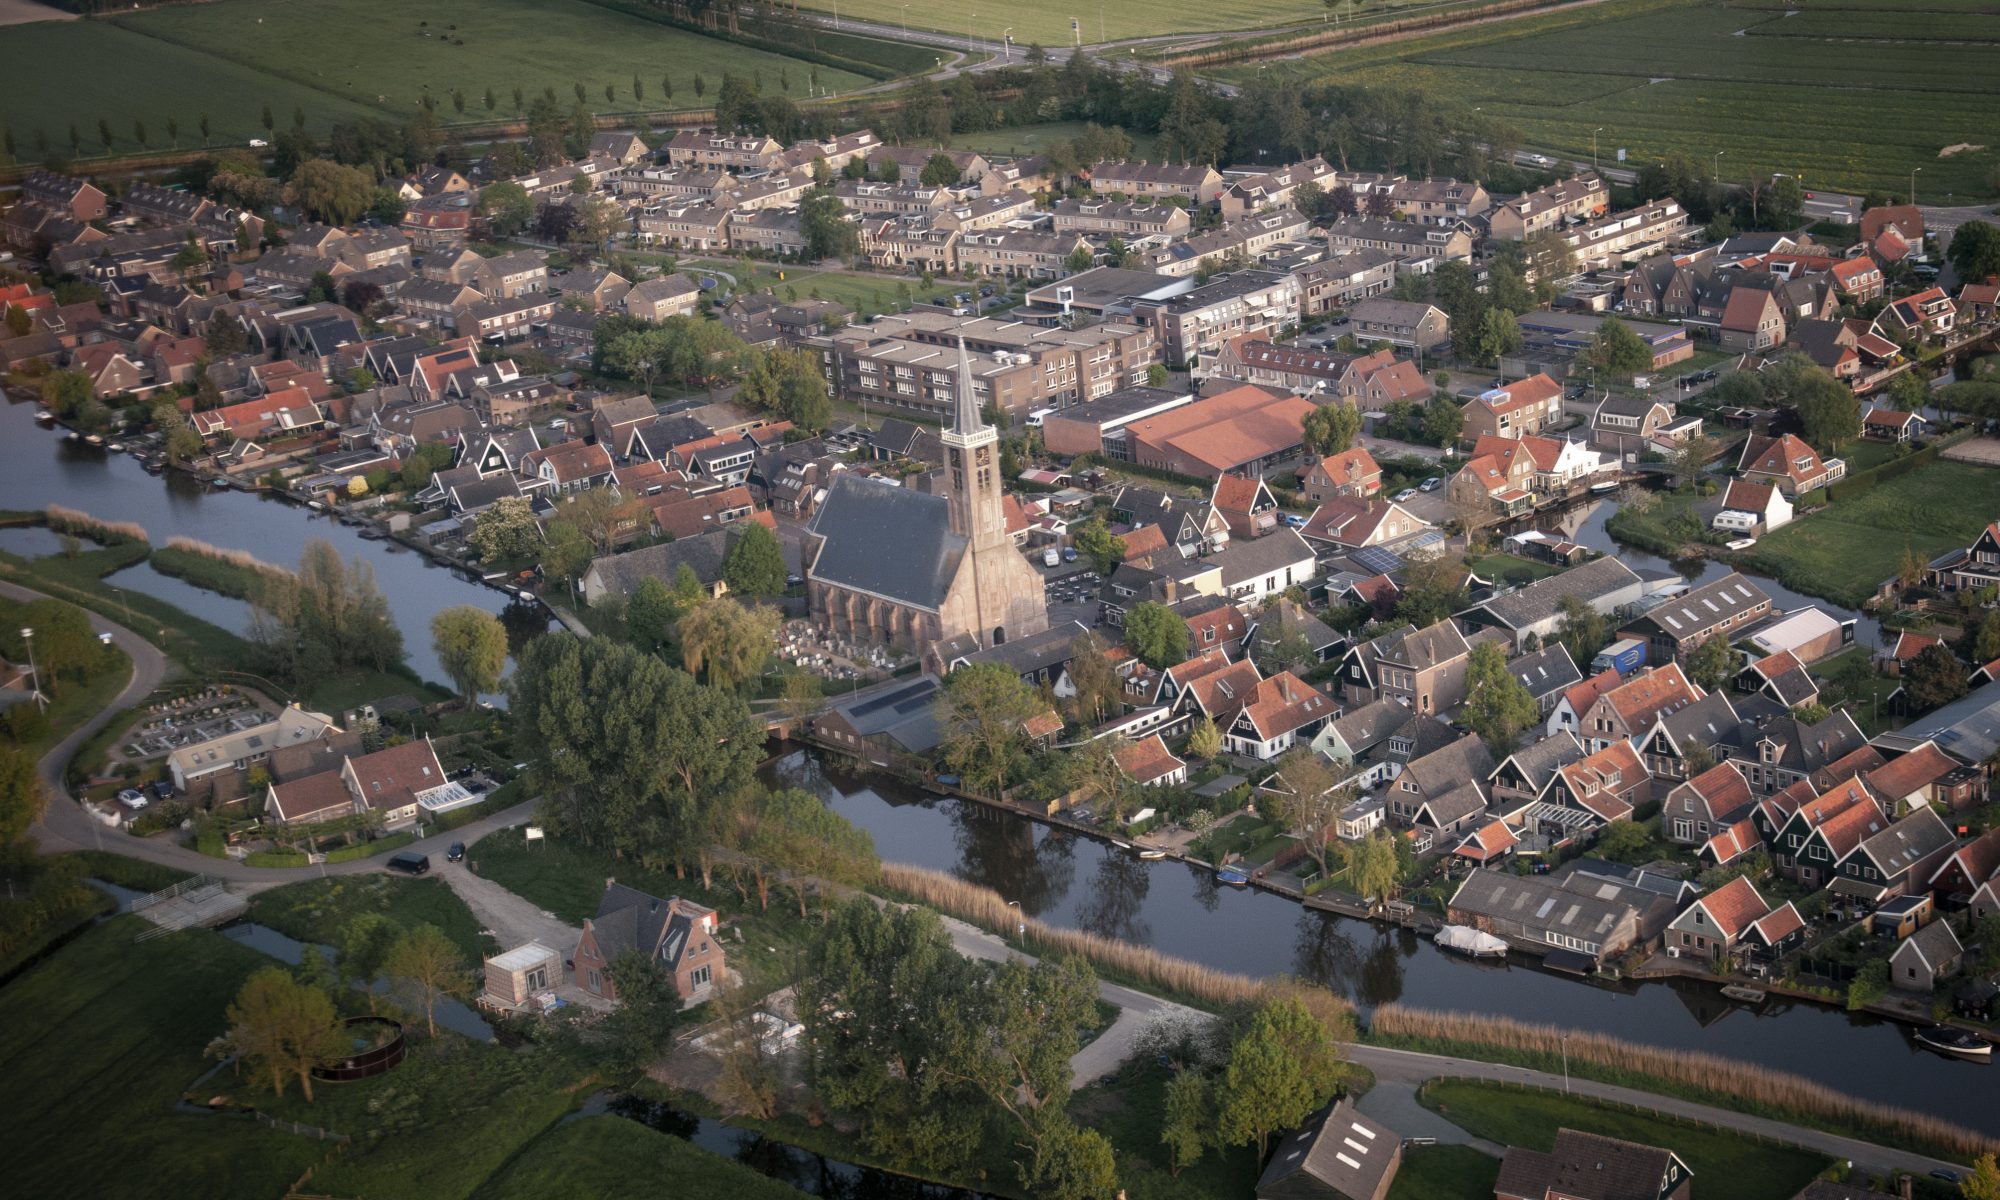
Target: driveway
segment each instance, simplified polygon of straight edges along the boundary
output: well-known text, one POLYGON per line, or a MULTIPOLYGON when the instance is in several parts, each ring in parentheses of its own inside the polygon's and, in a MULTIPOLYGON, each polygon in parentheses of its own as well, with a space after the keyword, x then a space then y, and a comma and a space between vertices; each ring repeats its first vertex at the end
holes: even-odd
MULTIPOLYGON (((83 742, 128 709, 143 701, 168 675, 170 665, 165 655, 150 643, 124 627, 86 610, 94 631, 111 634, 112 641, 133 663, 132 679, 107 708, 90 719, 43 757, 38 767, 50 803, 31 833, 42 853, 98 849, 225 880, 244 893, 314 877, 359 874, 383 869, 378 859, 356 860, 309 869, 249 867, 236 860, 206 856, 163 837, 141 838, 105 826, 88 815, 66 788, 66 766, 83 742)), ((454 840, 470 844, 494 830, 523 823, 532 817, 536 802, 531 800, 483 817, 463 827, 411 843, 406 849, 430 856, 434 865, 443 864, 445 850, 454 840)), ((50 597, 13 584, 0 582, 0 595, 31 601, 50 597)))
POLYGON ((490 931, 505 951, 535 940, 567 959, 572 956, 581 933, 581 928, 566 924, 552 914, 498 884, 474 874, 464 863, 445 863, 441 855, 433 858, 433 874, 444 881, 468 906, 485 931, 490 931))

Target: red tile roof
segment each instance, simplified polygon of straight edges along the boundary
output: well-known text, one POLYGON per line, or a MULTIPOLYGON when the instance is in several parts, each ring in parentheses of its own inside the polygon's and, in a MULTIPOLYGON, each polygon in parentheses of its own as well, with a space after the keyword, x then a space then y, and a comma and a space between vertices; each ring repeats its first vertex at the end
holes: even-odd
POLYGON ((1159 734, 1154 734, 1139 741, 1125 744, 1115 749, 1114 757, 1121 771, 1139 784, 1149 784, 1186 766, 1185 762, 1170 753, 1159 734))
POLYGON ((1686 785, 1705 801, 1713 818, 1717 820, 1725 820, 1732 814, 1748 808, 1754 800, 1747 782, 1740 770, 1729 761, 1723 761, 1688 781, 1686 785))
POLYGON ((1739 936, 1755 921, 1767 915, 1771 909, 1747 877, 1739 876, 1694 902, 1705 910, 1718 929, 1729 939, 1733 940, 1739 936))
POLYGON ((1275 675, 1259 681, 1246 701, 1243 711, 1263 738, 1268 740, 1293 731, 1313 721, 1328 718, 1334 714, 1335 706, 1327 696, 1289 671, 1282 671, 1275 675))
POLYGON ((1874 792, 1892 802, 1921 790, 1956 768, 1958 764, 1943 753, 1934 743, 1926 741, 1916 749, 1893 760, 1863 777, 1863 782, 1874 792))
POLYGON ((353 800, 338 770, 330 770, 274 785, 271 801, 280 821, 291 822, 326 818, 351 813, 353 800))
POLYGON ((1805 920, 1792 903, 1787 901, 1752 923, 1752 933, 1767 945, 1774 945, 1806 927, 1805 920))
POLYGON ((1605 693, 1604 698, 1619 715, 1630 732, 1643 732, 1657 717, 1699 700, 1703 693, 1683 673, 1678 662, 1671 662, 1637 676, 1605 693))
POLYGON ((1477 861, 1486 862, 1514 848, 1520 840, 1503 821, 1493 820, 1472 833, 1454 852, 1457 856, 1477 861))
POLYGON ((1762 840, 1757 833, 1755 823, 1746 817, 1726 827, 1710 838, 1703 848, 1703 853, 1708 854, 1716 865, 1724 865, 1762 845, 1762 840))
POLYGON ((347 766, 359 788, 362 799, 372 809, 395 809, 413 804, 418 793, 443 785, 447 780, 429 739, 425 738, 347 760, 347 766))

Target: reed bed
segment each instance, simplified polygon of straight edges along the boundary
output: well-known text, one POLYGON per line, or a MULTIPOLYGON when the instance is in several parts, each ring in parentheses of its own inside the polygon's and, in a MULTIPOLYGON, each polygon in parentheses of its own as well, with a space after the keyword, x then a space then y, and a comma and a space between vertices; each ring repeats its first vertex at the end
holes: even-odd
POLYGON ((48 527, 57 531, 91 539, 106 545, 113 545, 128 542, 149 543, 149 536, 142 526, 133 522, 108 522, 83 511, 56 504, 49 504, 43 511, 43 517, 48 527))
POLYGON ((1406 1042, 1414 1049, 1447 1051, 1455 1047, 1499 1050, 1507 1060, 1539 1065, 1557 1060, 1567 1050, 1569 1060, 1608 1069, 1614 1076, 1635 1075, 1671 1084, 1698 1099, 1710 1094, 1738 1102, 1732 1106, 1762 1115, 1802 1118, 1804 1123, 1893 1145, 1921 1145, 1948 1156, 1967 1160, 2000 1150, 2000 1141, 1937 1117, 1861 1099, 1805 1078, 1708 1053, 1651 1046, 1606 1035, 1504 1018, 1409 1008, 1391 1004, 1375 1009, 1369 1026, 1372 1039, 1406 1042))
POLYGON ((168 549, 209 559, 248 571, 277 576, 289 577, 294 573, 285 567, 267 562, 244 550, 221 547, 196 539, 175 535, 166 542, 168 549))
MULTIPOLYGON (((881 873, 883 884, 924 904, 993 931, 1011 931, 1018 922, 1026 926, 1020 940, 1047 952, 1071 952, 1118 976, 1217 1008, 1236 1002, 1255 1000, 1267 992, 1267 982, 1247 975, 1220 970, 1160 953, 1156 950, 1083 931, 1050 925, 1021 913, 993 890, 932 869, 884 862, 881 873)), ((1343 1009, 1347 1006, 1327 992, 1343 1009)))

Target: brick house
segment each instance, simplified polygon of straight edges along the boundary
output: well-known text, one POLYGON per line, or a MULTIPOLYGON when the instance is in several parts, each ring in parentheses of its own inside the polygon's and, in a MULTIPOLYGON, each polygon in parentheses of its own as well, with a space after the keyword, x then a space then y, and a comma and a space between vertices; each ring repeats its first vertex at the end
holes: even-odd
POLYGON ((576 983, 587 992, 613 1002, 618 998, 611 968, 626 951, 637 951, 655 962, 671 976, 677 995, 687 1002, 728 977, 714 910, 677 897, 663 900, 607 879, 596 917, 586 920, 573 956, 576 983))
POLYGON ((1737 467, 1743 478, 1753 482, 1774 484, 1794 503, 1803 494, 1837 481, 1845 476, 1845 463, 1838 459, 1824 460, 1805 441, 1788 433, 1775 437, 1752 435, 1747 439, 1737 467))
POLYGON ((1485 392, 1465 406, 1463 438, 1471 442, 1488 435, 1516 440, 1524 435, 1536 434, 1562 421, 1562 388, 1544 372, 1485 392))
POLYGON ((1324 457, 1302 474, 1304 496, 1316 505, 1340 495, 1366 500, 1380 492, 1382 470, 1365 448, 1356 447, 1340 453, 1324 457))
POLYGON ((1719 328, 1719 340, 1723 349, 1733 353, 1761 352, 1784 342, 1787 336, 1784 315, 1776 297, 1771 292, 1741 285, 1731 291, 1719 328))

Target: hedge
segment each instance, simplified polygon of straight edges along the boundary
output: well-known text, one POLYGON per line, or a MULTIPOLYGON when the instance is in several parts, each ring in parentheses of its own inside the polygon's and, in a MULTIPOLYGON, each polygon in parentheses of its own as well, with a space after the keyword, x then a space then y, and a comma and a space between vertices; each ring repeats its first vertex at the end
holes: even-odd
POLYGON ((1868 471, 1849 476, 1827 487, 1825 493, 1831 500, 1845 500, 1862 494, 1874 488, 1879 483, 1899 477, 1935 459, 1940 448, 1940 444, 1935 443, 1900 458, 1894 459, 1868 471))
POLYGON ((368 858, 398 849, 414 840, 414 836, 408 832, 400 832, 382 838, 341 847, 327 853, 325 859, 328 864, 345 862, 368 858))
POLYGON ((254 867, 302 867, 309 864, 308 856, 302 852, 293 850, 257 851, 247 855, 242 861, 244 865, 254 867))

